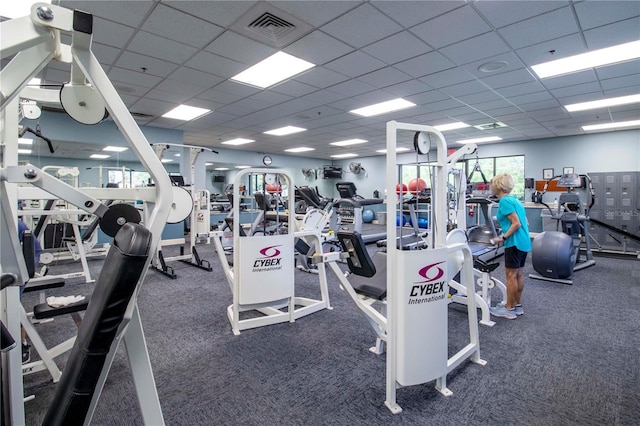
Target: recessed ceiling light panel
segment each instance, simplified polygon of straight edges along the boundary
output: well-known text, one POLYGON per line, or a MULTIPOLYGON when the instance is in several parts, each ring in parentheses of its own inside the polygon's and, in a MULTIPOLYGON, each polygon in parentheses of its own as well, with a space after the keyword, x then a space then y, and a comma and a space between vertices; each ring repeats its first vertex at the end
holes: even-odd
POLYGON ((259 87, 263 89, 294 76, 315 66, 315 64, 309 62, 283 52, 278 52, 231 78, 234 81, 259 87))
POLYGON ((293 134, 301 132, 308 130, 306 129, 294 126, 286 126, 281 128, 270 130, 263 133, 265 134, 277 136, 283 136, 291 134, 293 134))
POLYGON ((475 143, 479 143, 497 141, 501 140, 503 139, 497 136, 492 136, 491 137, 473 138, 471 139, 459 140, 456 142, 464 144, 475 143))
POLYGON ((593 125, 587 125, 581 127, 585 131, 601 130, 612 129, 624 128, 633 127, 640 127, 640 120, 631 120, 633 121, 618 122, 608 123, 593 125))
POLYGON ((366 143, 367 141, 368 140, 358 139, 348 139, 350 140, 346 140, 329 143, 332 145, 337 146, 348 146, 358 144, 366 143))
POLYGON ((237 138, 223 142, 222 143, 222 144, 229 145, 233 145, 235 146, 242 145, 255 142, 255 140, 248 139, 242 138, 237 138))
POLYGON ((415 106, 417 105, 401 98, 397 98, 392 100, 383 102, 365 107, 349 111, 351 113, 367 117, 378 115, 404 109, 415 106))
POLYGON ((210 112, 212 110, 202 108, 194 107, 186 105, 181 105, 166 113, 162 117, 181 120, 186 121, 190 121, 200 117, 210 112))
POLYGON ((293 148, 285 149, 285 152, 298 153, 311 151, 315 150, 314 148, 304 147, 296 147, 298 148, 293 148))
POLYGON ((634 95, 624 96, 620 97, 604 99, 593 101, 579 103, 567 105, 565 107, 568 112, 573 112, 614 106, 630 104, 635 103, 640 103, 640 94, 636 94, 634 95))

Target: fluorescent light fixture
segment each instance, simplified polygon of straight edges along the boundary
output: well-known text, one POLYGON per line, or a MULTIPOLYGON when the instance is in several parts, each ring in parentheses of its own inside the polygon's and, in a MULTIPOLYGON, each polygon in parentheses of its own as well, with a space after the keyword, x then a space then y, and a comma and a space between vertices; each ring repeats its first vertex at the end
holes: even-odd
POLYGON ((343 154, 331 155, 332 158, 347 158, 356 157, 359 155, 352 153, 347 153, 343 154))
POLYGON ((314 64, 283 52, 278 52, 273 55, 256 64, 235 76, 231 77, 231 80, 259 87, 263 89, 296 75, 315 66, 314 64))
POLYGON ((315 150, 314 148, 304 147, 297 147, 299 148, 295 148, 285 149, 285 152, 298 153, 302 152, 306 152, 315 150))
POLYGON ((18 140, 18 144, 25 145, 32 145, 33 143, 33 139, 25 138, 19 138, 18 140))
MULTIPOLYGON (((12 19, 30 15, 31 2, 16 1, 5 0, 0 2, 0 16, 12 19)), ((51 0, 42 0, 43 3, 51 4, 51 0)))
POLYGON ((110 157, 110 155, 102 154, 92 154, 91 153, 90 158, 97 159, 105 159, 110 157))
POLYGON ((547 62, 532 66, 532 70, 537 74, 539 78, 544 78, 567 74, 591 68, 608 65, 640 58, 640 40, 618 45, 560 59, 547 62))
POLYGON ((211 166, 215 164, 211 162, 207 162, 206 161, 205 166, 211 166))
POLYGON ((592 125, 581 126, 584 131, 599 130, 618 128, 633 127, 640 126, 640 120, 631 120, 633 121, 617 122, 592 125))
POLYGON ((246 169, 251 167, 252 166, 244 165, 239 165, 235 166, 235 168, 240 169, 246 169))
POLYGON ((41 84, 41 79, 39 78, 33 78, 28 82, 28 86, 40 86, 41 84))
POLYGON ((164 158, 165 159, 161 159, 162 164, 163 163, 167 163, 172 162, 174 161, 172 159, 168 159, 164 158))
POLYGON ((210 112, 212 110, 201 108, 184 105, 181 105, 173 109, 162 115, 162 117, 181 120, 186 121, 190 121, 200 117, 210 112))
POLYGON ((469 127, 471 126, 467 124, 462 122, 455 122, 453 123, 452 123, 441 125, 434 126, 434 128, 442 132, 446 131, 459 129, 469 127))
POLYGON ((383 102, 365 107, 350 111, 348 112, 366 117, 368 117, 377 115, 412 107, 417 105, 401 98, 397 98, 392 100, 383 102))
POLYGON ((31 154, 32 152, 32 150, 30 149, 19 149, 17 150, 18 154, 31 154))
POLYGON ((116 152, 123 152, 129 149, 126 147, 108 146, 104 148, 103 147, 103 151, 116 152))
POLYGON ((284 127, 264 132, 264 134, 267 134, 277 136, 283 136, 296 133, 302 132, 308 130, 306 129, 294 126, 286 126, 284 127))
MULTIPOLYGON (((409 151, 409 148, 403 147, 397 147, 396 150, 396 152, 402 152, 409 151)), ((387 152, 387 150, 386 149, 382 149, 380 150, 376 150, 377 153, 382 153, 386 154, 387 152)))
POLYGON ((235 139, 229 140, 221 143, 223 144, 230 145, 234 145, 234 146, 246 144, 255 142, 255 140, 248 139, 242 138, 237 138, 235 139))
POLYGON ((613 106, 623 105, 635 103, 640 103, 640 94, 611 98, 599 100, 566 105, 565 106, 568 112, 582 111, 592 109, 603 108, 613 106))
POLYGON ((502 140, 503 139, 497 136, 492 136, 490 137, 486 137, 469 139, 461 140, 457 141, 457 143, 467 144, 470 143, 478 143, 496 141, 502 140))
POLYGON ((182 155, 179 153, 174 154, 175 157, 179 157, 182 155))
POLYGON ((332 145, 337 146, 347 146, 364 143, 368 142, 367 140, 359 139, 348 139, 350 140, 346 140, 329 143, 332 145))
POLYGON ((219 168, 214 168, 214 170, 219 171, 226 171, 230 169, 226 167, 217 167, 219 168))

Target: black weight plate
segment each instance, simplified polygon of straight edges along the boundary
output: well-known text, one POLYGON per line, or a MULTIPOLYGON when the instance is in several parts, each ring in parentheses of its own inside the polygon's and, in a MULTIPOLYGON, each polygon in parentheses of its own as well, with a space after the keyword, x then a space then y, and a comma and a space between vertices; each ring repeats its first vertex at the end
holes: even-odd
POLYGON ((137 223, 141 223, 141 216, 138 210, 134 206, 127 204, 114 204, 109 206, 108 210, 100 220, 100 227, 104 233, 111 237, 114 237, 122 225, 128 222, 137 223))

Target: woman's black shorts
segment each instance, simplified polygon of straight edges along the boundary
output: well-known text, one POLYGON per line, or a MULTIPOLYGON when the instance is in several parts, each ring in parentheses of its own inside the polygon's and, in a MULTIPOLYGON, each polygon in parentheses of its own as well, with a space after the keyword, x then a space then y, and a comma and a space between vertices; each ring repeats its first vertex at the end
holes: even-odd
POLYGON ((528 252, 521 251, 514 246, 505 249, 504 256, 505 254, 505 268, 509 268, 516 269, 524 267, 526 259, 528 252))

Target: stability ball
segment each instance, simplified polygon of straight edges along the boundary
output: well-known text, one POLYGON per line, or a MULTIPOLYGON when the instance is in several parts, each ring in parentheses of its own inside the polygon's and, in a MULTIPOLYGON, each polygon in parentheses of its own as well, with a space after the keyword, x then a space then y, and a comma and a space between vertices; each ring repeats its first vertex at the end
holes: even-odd
POLYGON ((427 184, 425 180, 421 178, 413 178, 409 183, 408 188, 410 193, 415 194, 427 188, 427 184))
POLYGON ((265 190, 269 193, 281 193, 282 191, 282 187, 274 184, 267 184, 265 190))
POLYGON ((396 194, 401 195, 403 195, 407 193, 407 185, 405 184, 399 184, 399 182, 396 186, 396 194))
POLYGON ((401 226, 405 226, 407 221, 406 217, 403 215, 397 215, 396 220, 396 226, 400 227, 401 226))
POLYGON ((366 209, 362 211, 362 221, 365 223, 370 223, 373 221, 374 217, 374 212, 370 209, 366 209))
POLYGON ((427 229, 428 227, 428 219, 420 217, 419 219, 418 217, 418 227, 423 229, 427 229))

